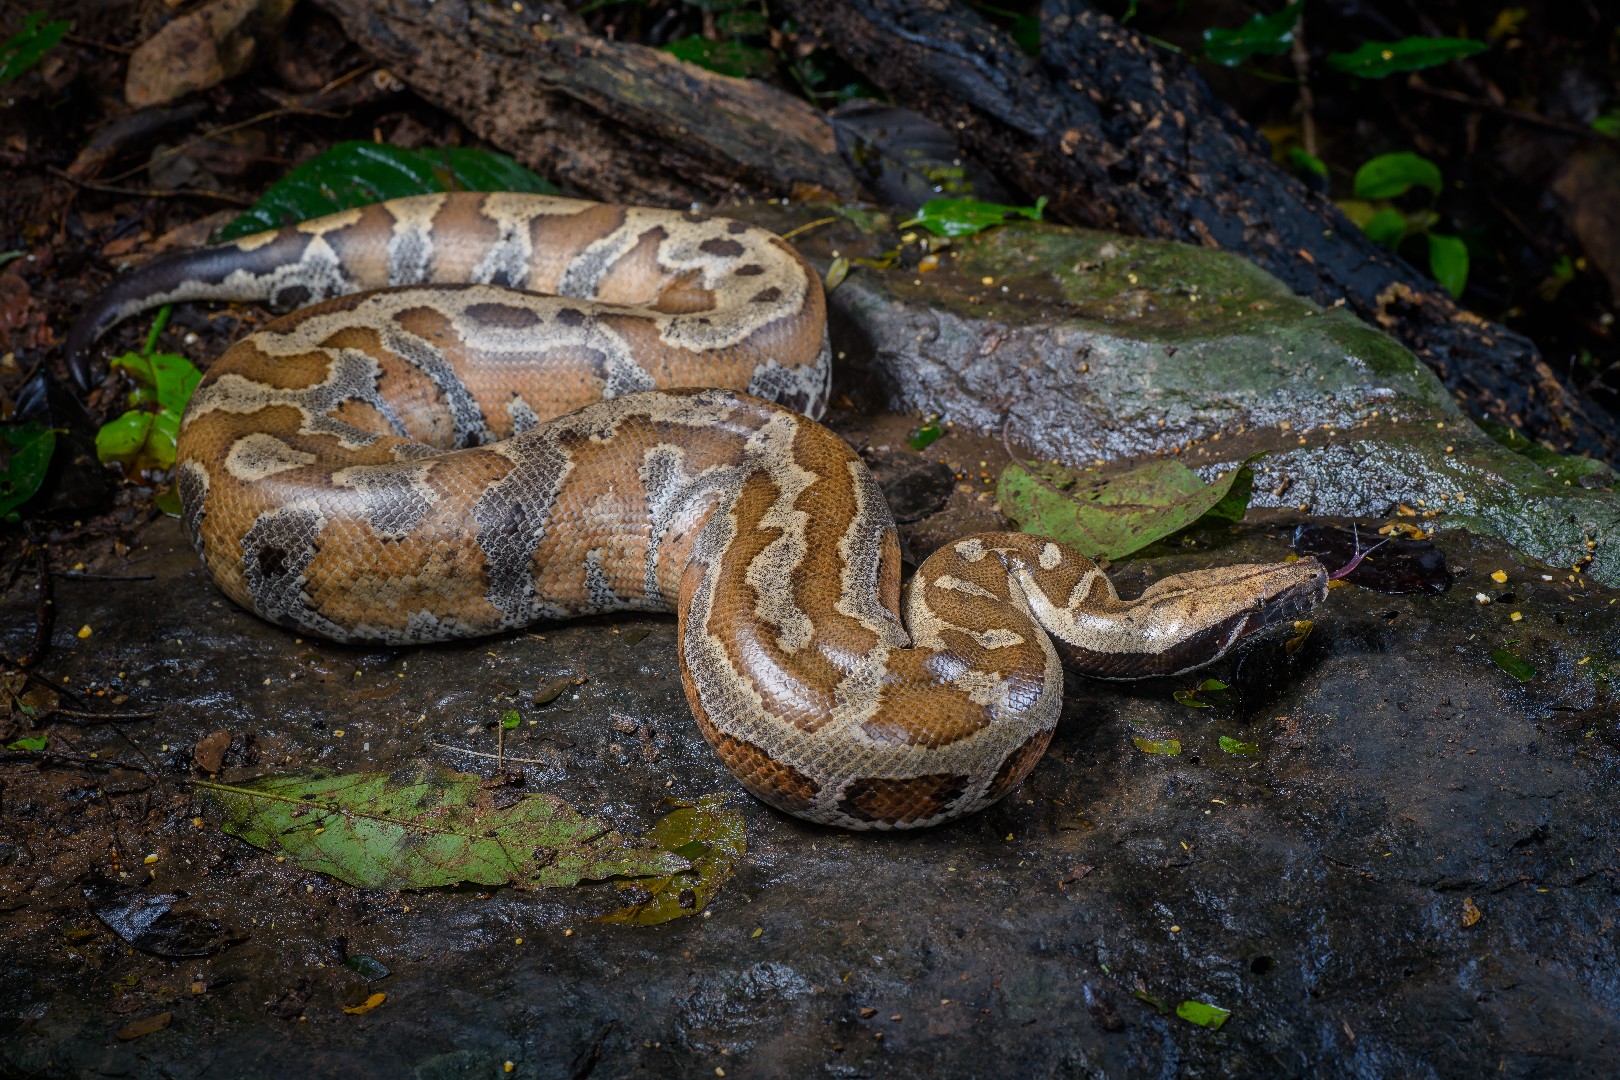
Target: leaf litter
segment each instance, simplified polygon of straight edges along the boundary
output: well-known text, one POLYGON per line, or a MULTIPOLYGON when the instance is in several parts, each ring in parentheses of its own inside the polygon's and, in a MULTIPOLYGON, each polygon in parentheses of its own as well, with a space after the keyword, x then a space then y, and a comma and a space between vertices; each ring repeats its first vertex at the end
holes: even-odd
POLYGON ((195 782, 224 814, 223 831, 299 866, 366 888, 417 889, 466 883, 552 887, 617 878, 667 878, 693 868, 693 862, 667 849, 656 827, 646 841, 626 837, 598 820, 580 814, 558 798, 542 793, 525 793, 508 803, 498 802, 478 776, 428 765, 397 773, 330 774, 314 770, 266 777, 237 784, 195 782))

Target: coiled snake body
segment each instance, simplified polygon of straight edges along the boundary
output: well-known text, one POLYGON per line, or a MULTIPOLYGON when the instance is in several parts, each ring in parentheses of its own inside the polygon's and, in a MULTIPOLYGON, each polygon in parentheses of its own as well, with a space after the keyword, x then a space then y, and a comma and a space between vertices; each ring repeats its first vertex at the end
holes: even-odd
POLYGON ((69 357, 82 373, 91 343, 117 319, 163 302, 204 298, 255 299, 304 308, 239 341, 209 368, 182 421, 176 471, 186 527, 216 583, 237 602, 280 624, 340 641, 425 642, 490 633, 544 619, 624 609, 675 611, 684 688, 701 731, 748 791, 791 814, 850 829, 933 825, 989 805, 1016 786, 1044 752, 1061 709, 1063 661, 1096 678, 1134 678, 1193 669, 1308 608, 1325 594, 1325 573, 1315 561, 1218 568, 1166 578, 1126 603, 1090 559, 1058 543, 1012 532, 965 537, 932 554, 903 593, 896 528, 874 479, 850 448, 819 423, 829 378, 824 297, 816 273, 778 236, 720 217, 511 194, 451 194, 397 200, 151 263, 120 282, 87 311, 69 339, 69 357))

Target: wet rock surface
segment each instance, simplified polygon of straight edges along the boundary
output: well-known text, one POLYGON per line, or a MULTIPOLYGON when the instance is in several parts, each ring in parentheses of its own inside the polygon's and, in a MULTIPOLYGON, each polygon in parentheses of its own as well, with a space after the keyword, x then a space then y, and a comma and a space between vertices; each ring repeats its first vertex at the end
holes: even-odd
MULTIPOLYGON (((824 269, 834 256, 898 256, 887 266, 856 264, 830 297, 833 340, 851 382, 870 379, 874 398, 892 408, 938 415, 980 433, 1008 436, 1025 451, 1069 465, 1114 464, 1170 453, 1210 478, 1262 450, 1253 504, 1325 515, 1376 517, 1407 513, 1438 529, 1463 528, 1503 538, 1541 559, 1587 571, 1620 586, 1620 503, 1613 474, 1601 468, 1583 478, 1548 469, 1492 440, 1462 413, 1436 377, 1406 349, 1342 308, 1321 308, 1238 256, 1190 246, 1024 222, 954 241, 930 270, 918 245, 901 245, 885 219, 864 217, 819 227, 796 241, 824 269)), ((753 206, 727 209, 783 231, 825 215, 825 210, 753 206)))
MULTIPOLYGON (((578 622, 458 645, 385 652, 301 641, 234 608, 209 585, 174 523, 159 522, 127 560, 89 568, 149 580, 58 580, 53 650, 41 676, 93 709, 152 710, 146 722, 48 725, 54 764, 4 763, 3 936, 0 949, 0 1074, 46 1076, 336 1075, 390 1077, 516 1076, 765 1075, 1606 1076, 1620 1046, 1616 847, 1620 728, 1613 684, 1620 633, 1620 595, 1519 558, 1499 543, 1450 534, 1444 546, 1458 585, 1441 596, 1335 589, 1292 657, 1275 641, 1213 672, 1235 688, 1215 709, 1190 708, 1171 697, 1196 678, 1120 686, 1069 679, 1064 719, 1045 759, 1018 792, 980 816, 920 834, 842 834, 784 818, 741 793, 694 729, 674 669, 674 620, 652 616, 578 622), (291 867, 222 834, 191 789, 197 743, 229 730, 222 780, 312 766, 361 771, 430 760, 493 776, 499 715, 515 706, 525 723, 505 738, 506 768, 625 830, 645 831, 663 798, 719 793, 747 819, 748 859, 703 914, 651 929, 591 923, 617 903, 611 886, 542 891, 451 889, 399 894, 355 889, 291 867), (203 954, 171 959, 128 944, 159 916, 185 919, 203 954), (1507 640, 1538 673, 1523 686, 1489 660, 1507 640), (1232 1010, 1219 1032, 1174 1015, 1183 1000, 1232 1010), (137 1021, 169 1012, 168 1025, 125 1041, 137 1021), (1142 752, 1137 741, 1180 743, 1177 756, 1142 752), (342 1012, 381 991, 387 1001, 360 1016, 342 1012), (1221 737, 1255 745, 1253 754, 1223 751, 1221 737)), ((1287 557, 1291 521, 1195 533, 1114 571, 1125 592, 1193 565, 1287 557)), ((0 648, 15 656, 30 635, 34 600, 25 582, 0 605, 0 648)), ((970 528, 983 503, 959 487, 935 528, 970 528)), ((846 430, 857 445, 889 437, 846 430)), ((13 716, 7 741, 29 729, 13 716)))

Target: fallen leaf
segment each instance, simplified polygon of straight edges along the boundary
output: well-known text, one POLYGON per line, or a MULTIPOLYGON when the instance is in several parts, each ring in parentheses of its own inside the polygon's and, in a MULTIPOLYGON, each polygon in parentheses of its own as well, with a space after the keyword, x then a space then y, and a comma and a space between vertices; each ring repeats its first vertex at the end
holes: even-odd
POLYGON ((1482 919, 1483 913, 1471 897, 1464 899, 1462 907, 1461 922, 1465 928, 1472 927, 1482 919))
POLYGON ((486 885, 515 884, 548 887, 619 877, 661 879, 690 869, 692 864, 664 848, 657 836, 644 841, 627 838, 547 794, 527 794, 506 805, 498 805, 476 775, 425 765, 399 773, 330 774, 314 771, 268 777, 233 785, 195 781, 225 814, 224 831, 300 866, 367 888, 423 888, 471 882, 486 885))
POLYGON ((1137 736, 1132 739, 1133 745, 1139 750, 1148 754, 1161 755, 1179 755, 1182 751, 1182 747, 1178 739, 1171 739, 1159 741, 1137 736))
POLYGON ((216 774, 221 771, 224 755, 228 750, 232 740, 232 734, 227 730, 218 730, 197 741, 193 749, 193 760, 197 767, 209 774, 216 774))
POLYGON ((274 42, 293 5, 293 0, 217 0, 168 22, 130 54, 125 79, 125 100, 134 108, 161 105, 215 85, 247 69, 257 55, 259 42, 274 42))
POLYGON ((635 898, 635 902, 600 917, 595 921, 647 926, 701 913, 722 884, 730 877, 746 852, 746 834, 741 813, 723 808, 722 797, 711 795, 700 798, 696 804, 681 806, 659 820, 648 833, 648 839, 678 857, 689 859, 690 868, 657 881, 639 881, 620 888, 635 898))
POLYGON ((1177 1016, 1191 1023, 1206 1027, 1212 1030, 1219 1030, 1231 1015, 1230 1010, 1215 1005, 1186 999, 1178 1005, 1176 1011, 1177 1016))
POLYGON ((385 1002, 388 996, 384 993, 378 992, 369 995, 365 1002, 359 1005, 344 1007, 343 1012, 350 1015, 361 1015, 371 1011, 385 1002))
POLYGON ((116 1031, 116 1037, 123 1041, 130 1041, 167 1028, 173 1020, 173 1012, 166 1011, 161 1013, 139 1019, 116 1031))
POLYGON ((1094 475, 1050 465, 1033 470, 1017 463, 1005 467, 998 482, 997 495, 1005 513, 1025 532, 1057 539, 1094 558, 1120 559, 1194 523, 1207 514, 1232 522, 1242 518, 1252 487, 1251 459, 1207 485, 1193 471, 1177 461, 1160 460, 1122 471, 1094 475))

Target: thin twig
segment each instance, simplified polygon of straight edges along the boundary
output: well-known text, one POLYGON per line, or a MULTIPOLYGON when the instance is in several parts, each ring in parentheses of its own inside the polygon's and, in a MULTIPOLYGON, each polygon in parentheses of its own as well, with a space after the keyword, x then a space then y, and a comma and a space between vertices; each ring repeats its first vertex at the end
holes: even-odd
POLYGON ((104 759, 46 749, 39 751, 22 751, 0 750, 0 763, 74 764, 89 768, 120 769, 139 772, 155 779, 155 775, 146 767, 120 759, 104 759))
POLYGON ((426 744, 436 748, 469 755, 499 762, 504 761, 542 765, 554 765, 555 762, 517 757, 505 758, 501 755, 487 753, 427 740, 426 744))
POLYGON ((1299 80, 1298 95, 1301 118, 1301 133, 1304 150, 1314 158, 1318 156, 1316 127, 1314 117, 1314 96, 1309 80, 1310 60, 1304 37, 1305 29, 1305 18, 1302 12, 1295 26, 1291 48, 1291 58, 1299 80))
POLYGON ((88 725, 98 723, 113 724, 139 722, 155 719, 159 714, 153 711, 97 712, 60 708, 42 711, 41 719, 52 718, 60 718, 77 725, 88 725))
POLYGON ((155 580, 155 575, 149 574, 119 575, 77 571, 68 571, 56 575, 58 579, 65 580, 94 581, 136 581, 155 580))
POLYGON ((1581 125, 1493 103, 1458 92, 1430 86, 1414 75, 1408 82, 1409 88, 1423 94, 1474 109, 1493 113, 1517 122, 1578 137, 1616 142, 1620 142, 1620 137, 1581 125))
POLYGON ((840 219, 835 215, 812 221, 795 228, 787 233, 781 234, 781 239, 789 240, 811 229, 834 222, 840 219))
POLYGON ((240 206, 249 205, 250 199, 224 192, 205 189, 147 189, 131 188, 90 181, 76 177, 64 170, 47 164, 46 171, 80 188, 106 193, 155 198, 182 197, 210 198, 240 206))
POLYGON ((201 132, 190 140, 155 154, 147 161, 110 177, 103 178, 101 182, 110 184, 127 178, 178 155, 199 144, 222 135, 253 126, 267 120, 289 115, 302 115, 330 119, 346 119, 351 113, 314 110, 296 106, 286 106, 269 110, 243 120, 201 132))

